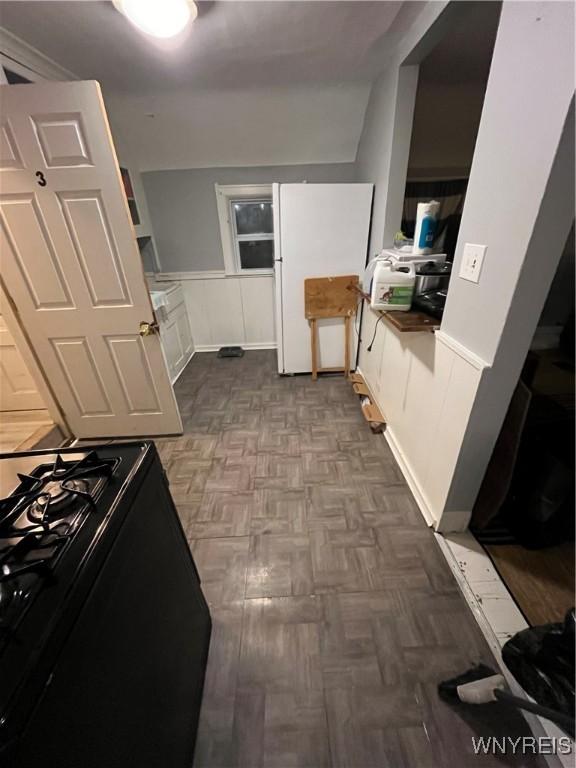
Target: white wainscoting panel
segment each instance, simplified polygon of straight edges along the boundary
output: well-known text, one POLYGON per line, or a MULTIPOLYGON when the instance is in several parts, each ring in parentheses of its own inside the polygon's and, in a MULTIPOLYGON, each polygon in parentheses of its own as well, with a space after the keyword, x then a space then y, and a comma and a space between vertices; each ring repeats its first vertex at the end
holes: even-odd
MULTIPOLYGON (((441 424, 453 359, 453 353, 442 345, 436 343, 432 333, 416 333, 409 341, 409 375, 407 376, 402 415, 394 431, 400 445, 409 447, 411 468, 415 476, 424 480, 424 493, 428 498, 435 483, 427 484, 425 480, 429 477, 428 468, 431 456, 437 450, 435 443, 430 441, 438 435, 438 431, 444 431, 441 424)), ((394 330, 390 329, 392 335, 394 330)))
MULTIPOLYGON (((387 424, 385 435, 427 520, 436 526, 445 529, 442 521, 448 493, 471 410, 483 370, 476 360, 468 359, 438 333, 401 333, 383 319, 379 321, 376 335, 370 353, 367 349, 371 342, 379 315, 365 306, 359 367, 374 398, 384 414, 387 424)), ((451 529, 463 529, 468 523, 467 515, 461 515, 461 520, 449 514, 444 518, 451 529)))
POLYGON ((246 349, 265 348, 276 348, 274 321, 274 278, 268 275, 250 276, 222 276, 217 273, 207 273, 205 278, 196 272, 187 277, 186 273, 162 273, 162 279, 177 280, 181 283, 188 312, 196 352, 216 350, 223 346, 239 345, 246 349))
POLYGON ((210 343, 210 318, 205 306, 207 302, 205 292, 203 289, 204 281, 186 281, 181 283, 190 323, 192 335, 196 351, 199 351, 199 347, 210 343))
MULTIPOLYGON (((432 507, 437 510, 444 510, 447 495, 461 447, 470 414, 483 372, 457 354, 452 353, 452 367, 441 414, 441 420, 435 432, 435 440, 428 465, 425 482, 432 507)), ((444 520, 439 522, 439 528, 446 531, 463 530, 468 526, 471 510, 465 510, 462 515, 446 514, 444 520)), ((442 341, 437 341, 438 347, 443 346, 442 341)))
POLYGON ((239 279, 242 301, 245 337, 247 343, 254 344, 261 344, 265 346, 275 346, 276 342, 274 303, 274 276, 264 276, 257 278, 239 279))

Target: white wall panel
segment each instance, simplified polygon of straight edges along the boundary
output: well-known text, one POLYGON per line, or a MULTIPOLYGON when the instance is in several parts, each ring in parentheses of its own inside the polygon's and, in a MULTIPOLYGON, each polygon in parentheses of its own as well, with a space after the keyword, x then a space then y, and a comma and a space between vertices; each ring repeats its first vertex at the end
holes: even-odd
POLYGON ((260 278, 239 279, 241 293, 244 324, 245 341, 252 344, 261 344, 274 345, 276 339, 274 313, 274 277, 265 276, 260 278))
POLYGON ((399 334, 382 319, 378 333, 382 333, 382 354, 379 366, 377 370, 378 380, 376 387, 375 396, 381 398, 385 413, 399 414, 403 413, 407 381, 410 369, 410 357, 407 352, 405 335, 399 334))
POLYGON ((443 354, 452 359, 450 375, 446 388, 444 399, 435 433, 435 438, 423 483, 431 507, 441 513, 444 509, 471 412, 483 372, 446 347, 441 343, 437 343, 438 349, 443 349, 443 354))
MULTIPOLYGON (((367 351, 373 336, 378 318, 378 314, 369 310, 365 303, 363 311, 362 330, 362 342, 359 358, 359 363, 363 373, 364 377, 376 386, 379 382, 377 371, 377 361, 373 346, 371 351, 367 351)), ((382 323, 379 323, 380 329, 380 333, 382 333, 382 323)), ((377 394, 376 389, 373 394, 377 394)))
POLYGON ((441 344, 437 344, 433 335, 429 333, 421 334, 409 334, 408 344, 410 355, 409 372, 407 376, 401 430, 395 433, 409 455, 414 474, 424 482, 428 474, 427 470, 431 455, 437 448, 428 438, 437 435, 440 426, 450 428, 450 425, 439 425, 453 362, 453 352, 441 344))
POLYGON ((190 325, 196 349, 210 344, 210 329, 208 313, 206 307, 206 298, 204 290, 205 280, 186 280, 182 282, 182 288, 190 322, 190 325))
POLYGON ((187 279, 184 272, 181 282, 187 307, 194 344, 197 352, 216 350, 222 346, 237 345, 247 348, 271 348, 275 346, 274 309, 274 280, 272 276, 236 277, 224 277, 217 273, 213 276, 204 278, 198 273, 191 279, 187 279))
POLYGON ((440 337, 430 333, 400 333, 384 320, 380 320, 371 353, 367 349, 373 336, 378 314, 365 307, 364 315, 360 367, 370 389, 385 417, 387 425, 386 435, 393 446, 417 499, 421 505, 426 518, 438 524, 441 520, 471 410, 483 370, 475 361, 466 359, 440 337))
POLYGON ((233 345, 240 344, 244 341, 243 313, 240 286, 237 280, 220 279, 204 281, 204 308, 208 318, 211 344, 219 344, 220 342, 233 345))

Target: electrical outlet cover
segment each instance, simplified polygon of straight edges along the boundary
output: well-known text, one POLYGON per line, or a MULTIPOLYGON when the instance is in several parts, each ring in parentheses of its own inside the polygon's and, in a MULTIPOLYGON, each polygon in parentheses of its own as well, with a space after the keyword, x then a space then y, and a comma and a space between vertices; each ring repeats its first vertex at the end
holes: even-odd
POLYGON ((485 245, 466 243, 464 246, 462 261, 459 274, 461 278, 475 283, 479 283, 480 274, 484 257, 487 249, 485 245))

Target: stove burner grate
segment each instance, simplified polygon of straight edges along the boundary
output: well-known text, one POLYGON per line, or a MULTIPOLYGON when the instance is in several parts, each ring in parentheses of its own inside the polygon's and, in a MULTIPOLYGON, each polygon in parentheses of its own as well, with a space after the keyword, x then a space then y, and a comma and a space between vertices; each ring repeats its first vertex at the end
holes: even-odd
POLYGON ((94 450, 79 458, 75 454, 67 461, 59 454, 52 463, 39 464, 28 474, 17 474, 19 484, 10 496, 0 500, 0 645, 21 619, 41 585, 52 579, 52 574, 90 512, 95 510, 98 497, 120 462, 120 458, 100 458, 94 450))
POLYGON ((24 511, 33 528, 19 528, 15 535, 24 535, 37 526, 47 526, 51 521, 63 516, 79 497, 94 507, 94 492, 92 480, 107 479, 113 473, 116 461, 112 460, 101 460, 93 450, 77 462, 65 462, 59 454, 51 467, 38 474, 28 475, 18 474, 20 484, 17 490, 9 496, 0 500, 0 537, 7 528, 11 528, 14 521, 24 511))

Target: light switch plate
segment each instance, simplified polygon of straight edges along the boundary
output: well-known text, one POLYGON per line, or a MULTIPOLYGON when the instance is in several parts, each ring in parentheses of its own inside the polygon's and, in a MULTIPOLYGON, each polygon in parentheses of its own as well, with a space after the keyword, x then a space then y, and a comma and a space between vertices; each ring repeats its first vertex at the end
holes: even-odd
POLYGON ((464 279, 478 284, 483 261, 487 248, 485 245, 467 243, 464 245, 463 256, 459 276, 464 279))

